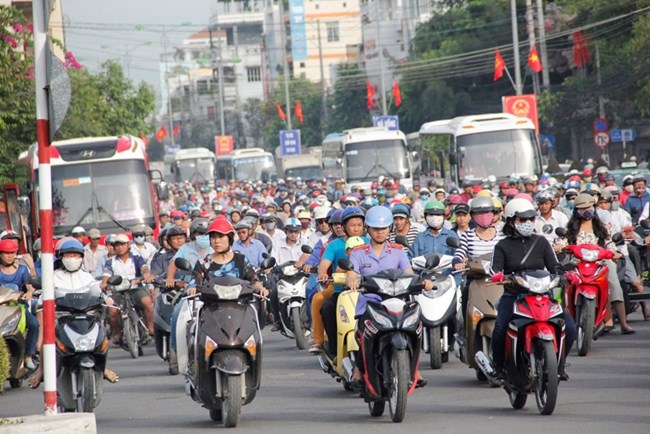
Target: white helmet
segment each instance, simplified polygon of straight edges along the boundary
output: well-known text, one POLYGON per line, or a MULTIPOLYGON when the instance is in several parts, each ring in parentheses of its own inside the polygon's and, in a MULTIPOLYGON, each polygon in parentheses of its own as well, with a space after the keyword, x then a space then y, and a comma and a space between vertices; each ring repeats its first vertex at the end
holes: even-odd
POLYGON ((318 220, 322 219, 326 219, 328 214, 331 209, 331 208, 324 206, 319 206, 315 208, 314 213, 314 219, 318 220))
POLYGON ((514 198, 507 203, 504 212, 506 219, 511 218, 519 217, 520 218, 528 218, 536 216, 536 211, 532 203, 526 199, 520 198, 514 198))

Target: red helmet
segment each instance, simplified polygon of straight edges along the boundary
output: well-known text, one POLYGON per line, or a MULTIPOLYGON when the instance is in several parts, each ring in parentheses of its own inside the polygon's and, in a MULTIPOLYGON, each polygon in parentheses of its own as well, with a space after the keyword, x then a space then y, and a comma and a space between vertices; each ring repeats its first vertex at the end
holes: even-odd
POLYGON ((5 240, 0 240, 0 252, 9 253, 13 253, 17 252, 18 248, 17 243, 11 239, 3 239, 5 240))
POLYGON ((208 234, 215 232, 223 234, 233 234, 234 236, 235 231, 233 225, 222 215, 216 217, 210 225, 208 229, 208 234))

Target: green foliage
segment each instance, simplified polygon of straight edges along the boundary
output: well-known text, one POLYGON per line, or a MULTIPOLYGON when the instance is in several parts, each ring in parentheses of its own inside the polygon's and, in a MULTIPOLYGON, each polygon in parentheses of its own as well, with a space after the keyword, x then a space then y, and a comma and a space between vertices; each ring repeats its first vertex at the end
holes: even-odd
POLYGON ((4 385, 6 380, 9 376, 10 368, 9 352, 5 340, 2 338, 0 338, 0 394, 2 394, 4 390, 4 385))
POLYGON ((339 131, 346 129, 371 126, 372 122, 371 114, 368 110, 366 104, 366 98, 365 75, 361 69, 356 65, 339 64, 337 75, 338 77, 335 84, 333 94, 330 98, 329 104, 330 110, 328 118, 327 133, 339 131))

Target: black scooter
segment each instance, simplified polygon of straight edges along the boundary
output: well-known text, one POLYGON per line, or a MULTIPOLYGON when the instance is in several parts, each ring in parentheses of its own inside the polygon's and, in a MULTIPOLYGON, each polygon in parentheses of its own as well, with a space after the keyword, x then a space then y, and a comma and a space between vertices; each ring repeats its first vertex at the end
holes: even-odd
MULTIPOLYGON (((187 333, 188 362, 185 374, 187 391, 193 400, 201 404, 209 410, 211 418, 216 421, 222 421, 226 427, 233 427, 238 424, 242 405, 250 403, 254 398, 261 382, 262 352, 262 339, 254 290, 249 282, 233 277, 217 277, 202 281, 201 276, 196 276, 198 284, 196 297, 203 303, 188 326, 187 333)), ((179 257, 175 262, 176 268, 190 272, 191 268, 189 261, 179 257)), ((263 268, 272 268, 276 260, 269 258, 264 261, 263 268)))

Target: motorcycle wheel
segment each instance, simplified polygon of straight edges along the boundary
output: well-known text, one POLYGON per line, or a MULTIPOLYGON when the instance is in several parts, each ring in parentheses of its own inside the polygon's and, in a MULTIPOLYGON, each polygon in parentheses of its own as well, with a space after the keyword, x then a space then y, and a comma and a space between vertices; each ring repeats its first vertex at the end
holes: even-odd
POLYGON ((588 354, 593 339, 595 316, 595 301, 593 300, 583 298, 583 304, 578 307, 577 318, 577 333, 578 355, 581 356, 585 356, 588 354))
POLYGON ((515 409, 521 409, 525 406, 527 399, 527 394, 514 391, 509 391, 508 394, 511 406, 515 409))
POLYGON ((382 401, 369 402, 368 404, 370 415, 373 417, 378 417, 382 416, 385 410, 385 404, 386 402, 382 400, 382 401))
POLYGON ((222 404, 221 411, 224 425, 227 427, 234 427, 238 425, 242 403, 242 375, 224 375, 223 380, 223 387, 224 397, 222 404))
POLYGON ((10 386, 14 389, 22 387, 23 379, 9 379, 10 386))
POLYGON ((389 408, 392 422, 402 422, 405 416, 410 369, 409 356, 407 350, 394 350, 392 354, 390 366, 390 371, 389 408))
POLYGON ((77 382, 79 390, 77 396, 77 412, 93 413, 94 408, 94 399, 95 379, 94 370, 91 368, 81 368, 77 382))
POLYGON ((123 329, 123 339, 127 349, 130 354, 132 358, 137 358, 139 354, 138 347, 138 341, 137 330, 132 321, 129 315, 123 321, 122 327, 123 329))
POLYGON ((216 409, 213 409, 209 410, 210 419, 216 422, 221 422, 222 420, 222 413, 220 408, 216 409))
POLYGON ((291 312, 292 320, 294 328, 294 334, 296 342, 297 347, 302 350, 307 349, 307 340, 305 335, 305 331, 303 323, 301 319, 300 311, 300 307, 292 307, 291 312))
POLYGON ((553 413, 556 404, 558 389, 558 370, 555 349, 553 343, 548 341, 537 341, 535 348, 536 360, 536 365, 533 367, 534 371, 533 380, 534 382, 533 387, 539 412, 543 415, 549 415, 553 413))
POLYGON ((441 328, 438 326, 435 327, 427 328, 429 343, 429 351, 430 365, 432 369, 440 369, 442 366, 443 359, 442 361, 441 334, 441 328))

